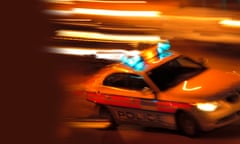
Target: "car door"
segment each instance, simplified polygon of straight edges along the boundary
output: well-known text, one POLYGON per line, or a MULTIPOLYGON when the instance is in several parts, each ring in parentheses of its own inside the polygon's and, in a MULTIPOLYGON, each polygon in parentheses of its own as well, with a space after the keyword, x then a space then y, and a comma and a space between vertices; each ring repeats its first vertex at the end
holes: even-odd
POLYGON ((110 105, 120 106, 132 108, 139 108, 141 107, 140 103, 142 99, 146 99, 153 100, 155 97, 147 83, 145 82, 143 77, 139 75, 136 74, 117 72, 109 75, 103 80, 102 85, 99 86, 98 89, 99 94, 104 96, 106 100, 105 102, 110 105))
POLYGON ((107 104, 116 120, 120 123, 130 123, 143 125, 148 126, 170 127, 170 125, 173 125, 174 121, 172 114, 164 113, 159 112, 159 106, 166 105, 155 98, 156 97, 154 93, 149 86, 145 81, 143 76, 135 74, 125 73, 113 73, 105 78, 102 84, 99 88, 100 95, 104 96, 105 100, 105 104, 107 104))
POLYGON ((103 84, 98 87, 100 93, 109 95, 110 96, 114 96, 112 95, 118 96, 129 97, 134 98, 154 99, 154 94, 150 92, 148 93, 147 92, 148 89, 150 91, 150 88, 146 82, 145 82, 143 77, 139 75, 135 74, 127 73, 120 73, 118 72, 116 73, 111 74, 104 79, 102 83, 103 84))

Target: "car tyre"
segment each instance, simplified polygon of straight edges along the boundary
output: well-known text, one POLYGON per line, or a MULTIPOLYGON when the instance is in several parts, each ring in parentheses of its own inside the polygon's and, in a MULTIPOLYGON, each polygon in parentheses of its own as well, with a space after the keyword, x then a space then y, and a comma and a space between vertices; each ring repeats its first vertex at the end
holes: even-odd
POLYGON ((195 137, 199 135, 200 133, 200 129, 199 125, 194 117, 190 114, 186 112, 178 112, 176 116, 177 127, 180 132, 185 135, 189 137, 195 137))
POLYGON ((100 118, 107 119, 111 122, 111 125, 106 129, 115 130, 117 127, 117 125, 112 115, 112 114, 109 109, 104 106, 100 106, 99 110, 99 114, 100 118))

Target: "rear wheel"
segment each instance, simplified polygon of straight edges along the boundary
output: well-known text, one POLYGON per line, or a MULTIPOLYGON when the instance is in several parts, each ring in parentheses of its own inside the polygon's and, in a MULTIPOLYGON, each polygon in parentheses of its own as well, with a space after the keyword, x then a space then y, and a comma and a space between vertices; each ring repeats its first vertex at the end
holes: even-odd
POLYGON ((176 118, 178 130, 180 130, 180 132, 187 136, 191 137, 195 137, 195 136, 199 135, 200 131, 200 128, 196 120, 193 116, 186 112, 179 112, 178 114, 177 112, 176 118))

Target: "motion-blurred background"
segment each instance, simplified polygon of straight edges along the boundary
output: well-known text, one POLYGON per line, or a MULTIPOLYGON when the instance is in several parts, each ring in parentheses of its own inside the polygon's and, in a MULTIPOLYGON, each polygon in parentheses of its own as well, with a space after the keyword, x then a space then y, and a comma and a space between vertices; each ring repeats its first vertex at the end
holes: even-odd
MULTIPOLYGON (((7 97, 11 104, 5 107, 11 107, 4 118, 12 124, 5 125, 5 133, 12 135, 18 140, 22 139, 30 143, 89 143, 113 143, 117 144, 144 143, 176 143, 180 142, 187 143, 227 143, 236 144, 240 142, 239 123, 209 134, 201 139, 189 139, 176 134, 171 131, 161 129, 153 130, 147 130, 136 127, 122 127, 115 131, 106 131, 68 126, 63 123, 67 120, 74 120, 90 116, 94 111, 94 106, 86 101, 81 92, 87 86, 83 83, 103 66, 119 61, 121 55, 132 55, 162 40, 169 40, 171 44, 171 49, 175 50, 195 58, 204 58, 208 59, 207 65, 228 72, 240 73, 240 0, 132 0, 37 0, 39 1, 9 2, 9 7, 5 8, 3 13, 7 13, 3 20, 3 48, 9 48, 3 53, 6 66, 3 70, 5 93, 12 96, 7 97), (20 118, 17 122, 14 118, 20 118), (21 133, 27 131, 26 135, 21 133)), ((13 137, 5 138, 7 142, 15 141, 13 137)))

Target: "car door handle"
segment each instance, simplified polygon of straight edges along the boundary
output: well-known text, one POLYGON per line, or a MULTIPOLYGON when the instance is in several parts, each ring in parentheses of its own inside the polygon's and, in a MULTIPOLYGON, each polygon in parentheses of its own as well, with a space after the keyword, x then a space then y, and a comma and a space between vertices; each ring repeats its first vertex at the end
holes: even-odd
POLYGON ((136 101, 136 99, 134 98, 130 98, 130 102, 135 103, 136 101))

